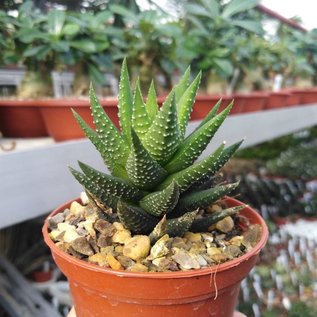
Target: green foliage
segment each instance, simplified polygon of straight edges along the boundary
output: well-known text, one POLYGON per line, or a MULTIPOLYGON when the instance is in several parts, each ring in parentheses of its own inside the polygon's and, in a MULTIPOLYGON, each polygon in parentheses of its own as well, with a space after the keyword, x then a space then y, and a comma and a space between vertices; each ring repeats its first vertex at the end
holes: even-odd
POLYGON ((263 34, 263 30, 261 24, 260 19, 255 17, 253 9, 259 1, 255 0, 250 1, 246 0, 232 0, 225 4, 221 2, 213 0, 201 0, 199 1, 191 1, 186 4, 184 17, 186 25, 187 37, 185 43, 185 48, 192 52, 194 57, 194 65, 203 70, 211 70, 220 76, 227 78, 233 74, 234 66, 234 60, 233 56, 237 49, 237 39, 248 38, 250 34, 263 34))
POLYGON ((189 72, 187 71, 179 83, 167 97, 162 107, 158 110, 154 98, 155 94, 154 87, 151 87, 150 102, 144 103, 139 84, 135 88, 133 101, 126 62, 124 61, 121 74, 119 98, 119 110, 122 133, 117 130, 102 109, 92 89, 90 93, 91 109, 97 129, 96 132, 89 128, 78 114, 74 113, 76 119, 88 137, 96 147, 112 175, 108 175, 80 162, 79 163, 82 173, 70 168, 73 175, 85 188, 89 195, 100 208, 111 207, 122 223, 134 233, 150 234, 156 226, 165 227, 161 234, 182 235, 189 229, 196 231, 205 230, 213 223, 238 212, 241 208, 231 208, 196 220, 196 214, 199 208, 205 208, 236 188, 237 184, 222 185, 213 187, 209 181, 228 160, 240 146, 241 141, 227 147, 223 142, 214 153, 195 163, 193 163, 208 145, 211 139, 231 109, 231 105, 217 116, 218 104, 201 126, 184 140, 182 136, 187 125, 199 80, 199 76, 189 85, 189 72))

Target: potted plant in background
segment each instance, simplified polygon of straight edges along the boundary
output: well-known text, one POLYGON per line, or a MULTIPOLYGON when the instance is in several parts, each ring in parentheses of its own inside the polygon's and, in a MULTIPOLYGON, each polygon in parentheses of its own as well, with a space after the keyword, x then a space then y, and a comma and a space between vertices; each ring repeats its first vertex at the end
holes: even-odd
POLYGON ((256 211, 231 198, 220 198, 236 188, 238 184, 217 183, 215 175, 239 147, 242 141, 226 147, 224 142, 210 155, 194 164, 230 111, 232 104, 217 115, 220 103, 215 106, 193 133, 185 137, 186 128, 200 81, 200 73, 190 84, 188 71, 167 97, 159 110, 152 85, 146 103, 144 103, 138 82, 132 96, 127 68, 124 61, 121 74, 118 106, 122 133, 117 130, 102 108, 92 88, 90 92, 90 100, 96 131, 90 128, 75 111, 75 118, 100 153, 111 175, 100 172, 85 164, 80 162, 82 173, 70 167, 73 175, 86 189, 87 206, 79 204, 79 200, 68 203, 54 211, 45 222, 43 229, 44 238, 51 250, 55 261, 68 278, 73 296, 77 316, 102 316, 106 311, 109 316, 198 316, 217 315, 232 316, 238 295, 240 282, 254 266, 257 256, 267 239, 268 233, 266 225, 256 211))

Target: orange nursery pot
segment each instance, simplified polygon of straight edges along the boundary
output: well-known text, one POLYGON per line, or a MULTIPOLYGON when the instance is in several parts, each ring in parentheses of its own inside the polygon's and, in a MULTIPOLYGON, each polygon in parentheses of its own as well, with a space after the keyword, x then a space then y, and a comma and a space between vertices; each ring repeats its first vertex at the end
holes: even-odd
POLYGON ((317 88, 311 88, 307 89, 293 89, 291 93, 296 94, 300 96, 300 104, 304 104, 317 103, 317 88))
POLYGON ((261 111, 265 108, 268 97, 268 95, 267 93, 255 92, 247 95, 245 95, 245 101, 243 107, 243 112, 250 112, 261 111))
MULTIPOLYGON (((43 229, 44 240, 51 250, 54 259, 58 266, 68 279, 76 312, 78 317, 163 317, 198 317, 217 316, 232 317, 236 304, 241 280, 245 278, 255 264, 259 253, 266 243, 268 236, 268 230, 264 221, 257 212, 247 206, 240 212, 243 216, 247 217, 252 224, 259 224, 262 229, 262 235, 260 240, 252 250, 240 257, 222 264, 197 270, 159 273, 147 273, 120 271, 101 267, 75 258, 57 248, 48 235, 48 220, 46 220, 43 229)), ((227 197, 228 206, 241 205, 239 201, 227 197)), ((69 207, 71 201, 52 212, 51 216, 69 207)))
POLYGON ((286 92, 270 92, 266 103, 265 109, 273 109, 286 107, 288 106, 287 102, 290 94, 286 92))
POLYGON ((48 136, 44 122, 40 112, 39 107, 37 100, 15 100, 11 99, 5 100, 3 98, 0 102, 0 131, 4 137, 25 138, 43 137, 48 136))
POLYGON ((301 99, 300 95, 292 93, 289 93, 287 99, 287 105, 290 107, 296 106, 300 105, 301 99))
POLYGON ((221 111, 232 101, 232 97, 224 95, 197 95, 195 101, 191 115, 191 120, 200 120, 206 117, 206 116, 216 103, 221 99, 222 99, 221 108, 220 106, 219 111, 221 111))
MULTIPOLYGON (((71 110, 74 109, 90 126, 94 128, 88 99, 49 99, 41 101, 41 106, 40 110, 44 120, 49 135, 54 138, 55 141, 63 141, 73 139, 83 138, 85 137, 84 133, 75 119, 71 110)), ((119 127, 117 111, 117 99, 101 99, 100 102, 110 119, 114 122, 117 127, 119 127)))

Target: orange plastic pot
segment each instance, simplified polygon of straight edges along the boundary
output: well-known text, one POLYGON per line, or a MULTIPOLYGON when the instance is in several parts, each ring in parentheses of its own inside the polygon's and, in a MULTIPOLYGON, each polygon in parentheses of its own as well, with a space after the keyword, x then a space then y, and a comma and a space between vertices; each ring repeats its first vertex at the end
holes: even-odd
MULTIPOLYGON (((52 99, 48 100, 42 100, 40 110, 44 120, 49 135, 54 138, 55 141, 63 141, 73 139, 84 138, 85 134, 84 133, 75 119, 71 110, 72 107, 93 129, 94 127, 88 99, 52 99)), ((102 105, 109 117, 118 128, 119 124, 117 110, 117 100, 115 99, 100 100, 101 105, 102 105)))
POLYGON ((243 94, 235 93, 234 95, 233 93, 232 99, 234 100, 234 104, 232 110, 231 108, 230 114, 238 114, 243 112, 244 107, 246 100, 246 96, 243 94))
POLYGON ((256 92, 257 93, 252 93, 248 95, 245 95, 245 100, 243 108, 243 112, 254 112, 263 110, 265 108, 268 97, 268 94, 264 93, 260 93, 256 92))
POLYGON ((287 98, 287 105, 290 107, 296 106, 300 105, 301 99, 300 95, 292 93, 290 93, 287 98))
MULTIPOLYGON (((262 237, 252 251, 236 259, 213 267, 196 270, 180 272, 152 273, 135 273, 124 271, 118 271, 91 264, 71 256, 58 249, 48 235, 48 221, 46 220, 42 230, 46 244, 50 247, 53 257, 58 266, 68 279, 76 312, 78 317, 173 317, 198 317, 217 316, 232 317, 237 300, 241 280, 245 278, 255 264, 259 253, 266 243, 268 236, 268 230, 264 221, 257 212, 247 206, 241 213, 249 219, 252 224, 259 224, 262 228, 262 237)), ((240 201, 228 197, 227 201, 229 206, 240 205, 240 201)), ((70 205, 70 202, 55 210, 51 215, 61 212, 70 205)))
POLYGON ((296 89, 292 90, 292 93, 300 96, 300 104, 304 104, 317 103, 317 89, 315 88, 311 88, 313 89, 296 89))
POLYGON ((287 103, 289 95, 288 93, 284 92, 271 92, 268 97, 265 109, 275 109, 280 108, 287 107, 288 104, 287 103))
POLYGON ((224 95, 200 95, 196 96, 195 101, 191 115, 191 120, 200 120, 206 117, 206 116, 209 112, 220 99, 222 99, 221 107, 220 107, 219 111, 221 111, 232 101, 232 97, 224 95))
POLYGON ((39 107, 37 100, 0 100, 0 130, 5 137, 26 138, 43 137, 48 136, 44 122, 40 112, 39 107))

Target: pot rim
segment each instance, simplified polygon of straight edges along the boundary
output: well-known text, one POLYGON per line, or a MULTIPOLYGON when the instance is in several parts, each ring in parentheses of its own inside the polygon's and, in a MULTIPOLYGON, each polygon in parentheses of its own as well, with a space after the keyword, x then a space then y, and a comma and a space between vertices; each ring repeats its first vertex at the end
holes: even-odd
MULTIPOLYGON (((80 198, 75 198, 60 206, 53 211, 46 217, 42 230, 45 242, 54 254, 55 253, 66 261, 70 262, 82 268, 82 269, 91 270, 101 273, 105 273, 122 277, 131 278, 167 279, 172 278, 185 278, 216 273, 227 270, 238 265, 243 262, 248 260, 253 256, 258 254, 265 245, 267 241, 269 233, 268 228, 264 220, 254 209, 247 205, 245 208, 250 212, 252 212, 260 225, 262 229, 262 233, 260 241, 251 250, 240 257, 221 264, 205 268, 195 270, 172 272, 132 272, 121 270, 116 270, 99 266, 76 258, 63 251, 58 248, 48 234, 48 219, 62 210, 66 208, 74 201, 78 200, 80 198)), ((226 197, 225 199, 235 203, 241 204, 240 201, 230 197, 226 197)))

